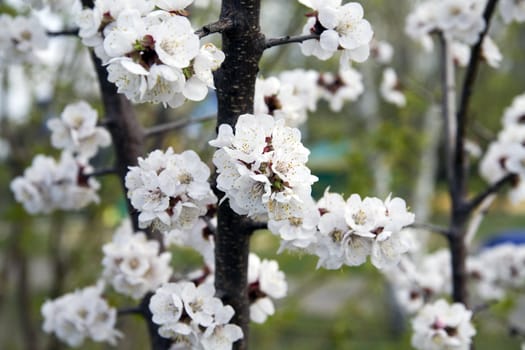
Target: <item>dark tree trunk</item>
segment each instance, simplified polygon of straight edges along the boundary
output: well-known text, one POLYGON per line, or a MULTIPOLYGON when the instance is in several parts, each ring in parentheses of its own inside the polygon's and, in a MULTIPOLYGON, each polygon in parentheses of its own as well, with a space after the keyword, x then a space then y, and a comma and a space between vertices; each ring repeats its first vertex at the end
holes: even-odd
MULTIPOLYGON (((218 106, 218 125, 225 123, 234 126, 240 114, 253 113, 253 100, 256 76, 258 71, 258 64, 265 46, 264 36, 260 33, 259 22, 260 0, 223 0, 220 20, 232 20, 232 28, 222 32, 223 48, 226 58, 220 69, 215 73, 215 82, 217 90, 218 106)), ((248 225, 243 225, 243 218, 238 215, 231 210, 226 200, 218 209, 218 228, 216 238, 215 259, 216 263, 215 282, 218 297, 235 309, 235 315, 233 321, 242 328, 244 335, 243 339, 234 344, 235 349, 247 349, 249 334, 249 304, 247 292, 247 274, 250 236, 253 229, 248 225)))

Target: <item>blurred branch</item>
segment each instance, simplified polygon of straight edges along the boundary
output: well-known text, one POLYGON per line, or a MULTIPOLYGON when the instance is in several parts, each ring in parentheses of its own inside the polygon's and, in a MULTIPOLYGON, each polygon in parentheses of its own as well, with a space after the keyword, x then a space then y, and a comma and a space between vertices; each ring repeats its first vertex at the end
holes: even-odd
POLYGON ((102 169, 94 170, 91 172, 83 175, 88 178, 91 177, 98 177, 108 175, 117 175, 118 173, 117 169, 113 168, 105 168, 107 169, 102 169))
POLYGON ((60 31, 52 32, 48 31, 47 34, 47 35, 51 37, 62 36, 78 36, 79 32, 79 30, 78 28, 74 28, 72 29, 68 29, 60 31))
POLYGON ((301 43, 305 41, 315 39, 319 39, 321 35, 317 34, 307 34, 309 35, 293 36, 283 36, 285 37, 267 39, 266 41, 265 48, 267 49, 273 47, 287 44, 292 43, 301 43))
POLYGON ((467 279, 466 262, 467 252, 466 245, 463 239, 464 229, 469 213, 464 210, 465 192, 463 180, 465 168, 463 162, 458 166, 454 163, 457 159, 454 154, 465 152, 463 150, 454 148, 454 141, 458 135, 457 130, 458 126, 455 118, 455 87, 454 64, 451 50, 450 43, 441 32, 439 35, 441 46, 441 77, 442 99, 442 111, 445 129, 445 152, 447 180, 449 195, 451 199, 450 220, 447 236, 451 258, 452 284, 452 300, 467 305, 467 279))
POLYGON ((456 117, 457 125, 457 130, 455 142, 454 173, 459 188, 464 190, 466 187, 465 155, 464 146, 468 121, 469 107, 474 88, 474 84, 476 79, 481 59, 482 49, 482 45, 490 26, 491 19, 495 9, 498 0, 488 0, 483 15, 485 22, 485 28, 482 30, 476 43, 471 49, 470 59, 467 67, 463 83, 458 110, 456 117))
POLYGON ((117 310, 117 314, 118 316, 135 315, 141 315, 143 314, 143 310, 139 307, 129 307, 125 308, 120 308, 117 310))
POLYGON ((92 177, 99 177, 107 175, 117 175, 118 173, 117 169, 115 168, 105 168, 107 169, 103 169, 95 170, 87 174, 85 174, 83 175, 87 178, 92 177))
POLYGON ((441 62, 442 108, 442 112, 445 130, 446 172, 450 195, 453 203, 458 203, 458 199, 461 193, 457 187, 456 174, 454 173, 455 167, 453 163, 454 159, 454 141, 456 137, 456 132, 457 126, 455 116, 456 97, 455 74, 454 63, 450 43, 441 32, 439 36, 442 49, 441 62))
POLYGON ((447 237, 450 235, 450 231, 446 228, 438 225, 427 223, 412 223, 414 224, 407 226, 410 228, 427 230, 428 231, 440 234, 447 237))
POLYGON ((218 117, 214 113, 214 115, 207 116, 195 119, 191 119, 179 120, 161 125, 155 126, 149 128, 144 131, 144 136, 149 137, 157 135, 168 132, 174 130, 180 129, 192 124, 201 123, 208 121, 214 120, 218 117))
POLYGON ((510 173, 505 176, 496 182, 492 184, 481 193, 475 197, 467 204, 467 208, 469 212, 474 210, 483 203, 484 200, 491 195, 497 193, 501 189, 507 184, 515 183, 518 179, 518 174, 510 173))
POLYGON ((32 318, 32 301, 30 293, 28 259, 22 247, 23 233, 19 231, 17 226, 12 226, 13 234, 16 235, 16 241, 12 249, 13 259, 15 263, 17 272, 16 291, 17 289, 16 297, 18 312, 17 312, 20 324, 19 328, 22 333, 22 337, 25 344, 25 349, 30 350, 36 350, 39 343, 37 331, 32 318))
POLYGON ((67 263, 63 256, 64 251, 62 249, 62 240, 64 229, 64 220, 63 213, 60 212, 53 215, 51 219, 51 226, 49 230, 49 254, 51 261, 53 276, 50 295, 52 299, 59 297, 62 291, 63 282, 66 275, 67 267, 66 269, 67 263))
POLYGON ((496 198, 496 194, 494 193, 484 198, 474 213, 472 218, 471 218, 467 228, 464 240, 469 247, 473 239, 478 230, 481 223, 487 213, 490 206, 496 198))
POLYGON ((222 33, 222 32, 232 28, 233 26, 233 22, 231 18, 227 17, 226 17, 214 22, 206 25, 196 31, 195 34, 199 36, 199 38, 202 38, 210 34, 215 33, 222 33))

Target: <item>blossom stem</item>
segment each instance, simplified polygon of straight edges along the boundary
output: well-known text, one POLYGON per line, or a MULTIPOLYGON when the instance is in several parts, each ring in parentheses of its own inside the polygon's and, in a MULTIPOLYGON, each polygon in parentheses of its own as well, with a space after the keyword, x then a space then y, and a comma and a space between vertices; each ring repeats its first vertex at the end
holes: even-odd
POLYGON ((319 39, 320 35, 316 34, 307 34, 309 35, 293 36, 286 36, 278 38, 271 38, 266 40, 266 43, 265 48, 267 49, 273 47, 287 44, 292 43, 301 43, 305 41, 315 39, 319 39))
POLYGON ((207 116, 194 119, 190 119, 178 120, 171 122, 155 126, 149 128, 144 131, 144 136, 147 137, 155 136, 161 134, 174 130, 181 129, 189 125, 199 123, 203 123, 211 120, 215 120, 217 117, 214 113, 214 115, 207 116))

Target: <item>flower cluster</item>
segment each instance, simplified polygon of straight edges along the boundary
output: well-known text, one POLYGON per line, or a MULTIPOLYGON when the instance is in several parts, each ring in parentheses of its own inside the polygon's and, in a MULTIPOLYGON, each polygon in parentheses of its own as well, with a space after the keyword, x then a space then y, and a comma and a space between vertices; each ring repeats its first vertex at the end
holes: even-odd
POLYGON ((57 148, 66 150, 74 154, 81 159, 87 160, 94 156, 98 151, 99 147, 106 147, 110 145, 111 137, 108 131, 101 127, 97 127, 97 120, 98 116, 97 111, 84 101, 79 102, 67 105, 59 118, 50 119, 47 124, 52 133, 51 138, 52 145, 57 148))
POLYGON ((81 163, 68 152, 63 152, 58 164, 53 158, 42 155, 38 155, 34 158, 31 166, 24 171, 24 176, 16 177, 11 183, 11 188, 17 201, 22 203, 27 212, 32 214, 45 213, 49 213, 56 209, 69 210, 82 208, 93 202, 97 203, 99 199, 96 192, 100 186, 98 182, 92 177, 87 176, 91 168, 86 165, 81 163))
POLYGON ((384 201, 377 198, 367 197, 363 199, 357 194, 352 194, 346 202, 341 195, 326 191, 323 197, 317 204, 317 208, 321 215, 319 220, 315 243, 307 249, 320 258, 317 266, 329 269, 339 269, 343 264, 351 266, 363 264, 369 255, 373 265, 380 269, 397 264, 404 253, 408 252, 412 244, 412 240, 400 232, 402 228, 413 223, 415 215, 407 211, 405 201, 400 198, 388 198, 384 201))
POLYGON ((315 111, 320 99, 327 101, 331 110, 339 112, 347 101, 355 101, 364 91, 361 73, 349 66, 347 69, 341 70, 335 75, 329 72, 321 73, 311 70, 297 69, 283 72, 277 77, 270 77, 266 79, 258 79, 256 84, 254 110, 256 114, 269 114, 278 119, 285 119, 285 126, 298 127, 306 121, 308 111, 315 111))
POLYGON ((480 163, 480 173, 483 178, 490 183, 496 182, 509 173, 513 173, 518 175, 517 180, 509 193, 510 199, 515 203, 525 199, 525 181, 522 180, 525 175, 525 168, 524 164, 525 156, 525 121, 523 117, 525 114, 525 94, 516 97, 511 104, 505 111, 502 119, 503 125, 503 129, 498 135, 497 140, 491 143, 483 158, 480 163))
POLYGON ((124 94, 133 102, 145 102, 162 103, 171 107, 178 107, 187 99, 199 101, 205 98, 209 87, 214 88, 212 71, 218 68, 226 56, 212 44, 208 43, 200 47, 200 41, 186 15, 185 8, 191 4, 193 0, 186 0, 171 2, 160 0, 115 1, 97 0, 93 9, 84 9, 77 20, 84 45, 94 47, 95 52, 108 66, 108 80, 116 84, 119 92, 124 94))
POLYGON ((275 120, 272 116, 264 114, 258 115, 245 114, 239 117, 235 127, 235 135, 231 126, 224 124, 220 125, 218 135, 215 140, 210 141, 210 145, 218 148, 213 157, 213 162, 218 169, 217 188, 225 193, 224 199, 228 198, 231 207, 236 213, 258 219, 265 219, 269 218, 271 222, 303 217, 303 204, 310 199, 311 186, 317 179, 305 165, 308 158, 309 152, 302 144, 300 131, 294 128, 286 127, 283 119, 275 120))
POLYGON ((393 287, 394 295, 398 304, 406 313, 411 314, 415 313, 422 308, 425 304, 434 300, 438 297, 446 294, 451 291, 451 287, 450 280, 451 276, 450 261, 450 253, 447 249, 442 249, 431 254, 425 255, 421 261, 414 261, 406 256, 402 258, 399 264, 382 270, 393 287))
POLYGON ((444 350, 449 349, 468 350, 473 337, 476 332, 471 322, 472 312, 466 309, 464 305, 460 303, 448 304, 445 300, 441 299, 432 304, 429 304, 422 308, 416 317, 412 320, 413 334, 411 343, 414 348, 422 350, 444 350))
POLYGON ((215 290, 212 284, 203 284, 196 286, 193 282, 168 283, 159 288, 151 298, 149 306, 152 316, 152 321, 160 326, 158 332, 162 337, 174 339, 174 348, 216 350, 231 349, 233 343, 243 337, 242 329, 236 325, 229 323, 234 314, 233 308, 228 305, 223 305, 222 301, 214 296, 215 290))
POLYGON ((300 3, 314 10, 303 29, 303 35, 314 34, 319 35, 319 39, 307 40, 301 44, 302 53, 307 56, 313 55, 322 60, 330 59, 336 51, 342 50, 341 65, 347 67, 349 61, 363 62, 367 59, 370 53, 370 45, 373 35, 373 31, 369 22, 363 18, 364 12, 363 8, 358 2, 350 2, 343 5, 341 0, 299 0, 300 3))
POLYGON ((182 247, 187 247, 192 249, 199 253, 204 259, 205 266, 213 270, 215 265, 214 256, 214 250, 215 246, 213 232, 216 228, 216 218, 209 219, 210 210, 206 215, 206 220, 200 217, 191 229, 175 229, 164 232, 164 243, 166 246, 175 245, 182 247))
POLYGON ((86 337, 98 342, 107 342, 115 346, 117 339, 123 335, 115 329, 115 326, 117 313, 115 309, 110 307, 101 295, 103 291, 103 284, 99 283, 95 286, 88 287, 62 296, 54 300, 45 302, 42 307, 41 311, 44 318, 44 323, 43 328, 46 333, 54 333, 61 340, 65 342, 70 346, 80 346, 84 341, 86 337))
POLYGON ((508 290, 517 289, 525 287, 525 247, 508 243, 483 250, 480 254, 473 256, 469 256, 467 260, 467 269, 470 280, 474 286, 475 294, 483 300, 500 300, 506 295, 508 290))
POLYGON ((280 270, 277 261, 271 260, 261 260, 255 253, 250 253, 249 257, 248 276, 248 290, 250 302, 250 318, 253 322, 260 323, 264 323, 269 315, 273 315, 275 311, 272 299, 280 299, 287 295, 287 284, 284 273, 280 270))
POLYGON ((48 39, 45 28, 41 24, 37 18, 20 16, 14 17, 4 14, 0 14, 0 25, 2 29, 2 35, 0 35, 0 67, 10 64, 30 63, 35 60, 35 51, 45 49, 48 44, 48 39))
MULTIPOLYGON (((452 288, 451 283, 450 252, 444 248, 415 261, 404 257, 399 264, 383 270, 393 287, 397 302, 406 313, 412 314, 421 309, 424 305, 450 293, 452 288)), ((482 250, 479 254, 467 256, 466 266, 470 293, 481 301, 492 301, 504 299, 510 289, 511 290, 525 287, 525 247, 508 243, 482 250)))
MULTIPOLYGON (((305 99, 303 95, 298 93, 295 89, 295 85, 287 84, 276 77, 271 77, 266 79, 258 78, 255 85, 254 108, 254 114, 268 114, 273 116, 277 119, 284 119, 287 126, 296 127, 305 122, 307 118, 307 112, 309 100, 305 99)), ((312 86, 312 91, 315 91, 316 85, 316 80, 311 79, 302 83, 312 86)), ((306 91, 306 86, 303 90, 306 91)))
POLYGON ((104 257, 102 263, 104 267, 103 276, 113 287, 118 292, 130 296, 136 299, 142 298, 147 292, 154 291, 162 284, 167 282, 171 276, 172 270, 169 264, 171 259, 171 253, 167 252, 159 254, 159 242, 152 240, 148 240, 143 232, 133 232, 130 221, 125 221, 116 231, 111 242, 104 245, 102 249, 104 253, 104 257))
POLYGON ((499 3, 499 9, 502 17, 506 24, 512 21, 520 22, 520 23, 525 21, 525 1, 521 0, 501 0, 499 3))
MULTIPOLYGON (((490 67, 495 68, 499 68, 501 62, 503 58, 502 53, 494 42, 489 36, 485 36, 482 44, 481 53, 481 57, 490 67)), ((460 42, 456 41, 451 43, 451 53, 455 63, 460 66, 465 67, 469 63, 471 52, 470 46, 460 42)))
POLYGON ((345 102, 350 101, 354 101, 361 96, 364 91, 363 78, 360 72, 350 67, 346 69, 340 70, 338 74, 336 75, 329 73, 320 74, 318 83, 322 92, 320 92, 322 98, 328 101, 330 109, 335 112, 339 112, 343 107, 345 102))
POLYGON ((381 40, 382 41, 376 40, 372 40, 371 45, 371 56, 374 60, 380 64, 386 65, 391 63, 394 53, 394 48, 389 42, 381 40))
POLYGON ((211 189, 208 180, 211 171, 206 164, 202 162, 197 154, 190 150, 176 155, 170 147, 166 152, 156 150, 152 152, 145 158, 138 158, 138 166, 130 167, 125 179, 125 184, 128 191, 127 195, 135 209, 139 210, 139 226, 143 228, 153 225, 163 232, 175 229, 187 231, 191 231, 198 222, 199 217, 205 215, 208 210, 208 206, 216 203, 216 198, 211 189))
POLYGON ((442 32, 445 37, 451 42, 456 41, 471 45, 477 41, 480 33, 485 27, 485 22, 482 16, 485 4, 484 0, 428 0, 418 4, 416 8, 410 13, 407 19, 405 31, 412 38, 421 42, 424 47, 431 50, 433 46, 430 34, 436 31, 442 32))

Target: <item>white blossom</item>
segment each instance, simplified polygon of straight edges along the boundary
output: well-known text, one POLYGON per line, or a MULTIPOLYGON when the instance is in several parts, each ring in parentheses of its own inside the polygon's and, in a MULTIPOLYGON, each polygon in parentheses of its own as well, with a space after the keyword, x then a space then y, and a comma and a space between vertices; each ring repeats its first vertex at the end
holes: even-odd
POLYGON ((4 32, 0 36, 0 67, 10 64, 15 64, 32 63, 36 61, 36 51, 46 49, 49 41, 45 29, 36 17, 30 17, 20 16, 12 17, 6 14, 0 14, 0 26, 1 24, 4 32))
POLYGON ((249 257, 248 272, 248 294, 250 301, 250 319, 257 323, 264 323, 268 316, 274 315, 275 309, 272 299, 279 299, 286 296, 288 288, 284 273, 279 268, 277 261, 273 260, 261 260, 255 253, 250 253, 249 257))
POLYGON ((521 0, 501 0, 499 4, 499 9, 505 23, 509 23, 512 21, 521 22, 525 21, 525 1, 521 0))
POLYGON ((371 40, 371 55, 378 63, 383 64, 390 64, 392 60, 394 53, 394 48, 389 42, 381 40, 371 40))
POLYGON ((303 35, 312 34, 320 35, 319 39, 307 40, 301 44, 301 49, 304 55, 308 56, 313 55, 322 60, 330 59, 337 50, 342 49, 344 64, 350 61, 363 62, 368 58, 370 51, 370 42, 372 39, 373 31, 369 22, 363 18, 364 11, 361 5, 356 2, 350 2, 342 5, 340 1, 300 1, 306 6, 310 7, 315 11, 308 20, 303 29, 303 35))
POLYGON ((331 193, 327 190, 317 206, 321 215, 318 226, 317 241, 307 249, 319 257, 318 267, 323 267, 329 269, 338 269, 344 264, 351 266, 363 264, 369 255, 373 265, 381 269, 396 265, 401 259, 404 254, 411 250, 413 242, 410 237, 401 232, 403 228, 413 223, 414 215, 407 210, 405 201, 400 198, 393 198, 389 197, 384 201, 377 198, 367 197, 363 199, 357 194, 352 194, 346 202, 340 195, 331 193))
POLYGON ((412 321, 412 325, 414 332, 412 339, 412 344, 416 349, 427 350, 442 350, 452 349, 465 350, 469 349, 472 339, 476 332, 471 322, 472 312, 466 309, 463 304, 457 303, 450 305, 444 300, 440 299, 434 303, 424 306, 418 314, 412 321))
POLYGON ((125 221, 117 230, 114 235, 112 242, 108 243, 103 246, 104 257, 102 263, 104 267, 103 276, 119 292, 137 299, 142 298, 147 292, 156 290, 161 284, 168 282, 172 272, 170 265, 171 253, 167 252, 159 254, 160 247, 157 241, 148 240, 143 232, 133 232, 129 221, 125 221))
POLYGON ((58 163, 52 158, 41 155, 37 155, 33 160, 32 165, 24 171, 24 175, 16 178, 11 182, 11 189, 14 194, 17 201, 23 204, 26 211, 32 214, 45 213, 49 213, 57 209, 68 210, 78 210, 88 205, 93 202, 97 203, 99 199, 96 192, 100 185, 93 177, 85 176, 92 169, 88 166, 80 163, 68 152, 63 152, 58 163))
POLYGON ((126 186, 131 203, 139 212, 139 226, 144 227, 155 225, 162 231, 169 231, 174 229, 191 230, 197 222, 199 217, 206 214, 208 207, 216 202, 216 198, 212 191, 208 182, 210 171, 206 164, 202 162, 197 154, 193 151, 186 151, 181 154, 175 154, 170 147, 165 153, 159 150, 151 152, 147 158, 139 158, 138 165, 130 168, 126 178, 126 186))
POLYGON ((168 283, 159 288, 151 298, 149 307, 153 315, 152 320, 159 325, 159 335, 166 338, 171 338, 174 342, 173 349, 184 349, 188 347, 195 349, 231 349, 232 343, 242 338, 242 331, 240 327, 229 323, 234 314, 233 308, 228 305, 223 305, 222 301, 214 296, 215 290, 212 284, 205 283, 198 286, 191 282, 182 281, 175 283, 168 283))
POLYGON ((483 0, 429 0, 417 4, 416 8, 408 15, 405 29, 406 33, 412 38, 419 41, 430 51, 433 47, 430 35, 433 31, 438 31, 442 32, 446 39, 451 42, 457 40, 466 44, 472 45, 478 40, 479 34, 485 27, 485 22, 482 16, 485 4, 483 0))
POLYGON ((63 111, 60 118, 54 118, 49 120, 47 124, 52 133, 51 137, 52 145, 57 148, 66 150, 76 154, 83 159, 88 159, 96 155, 99 147, 105 147, 109 146, 111 139, 109 132, 105 129, 97 126, 98 113, 89 104, 84 101, 80 101, 75 103, 67 105, 63 111))
POLYGON ((277 119, 284 119, 287 126, 296 127, 306 121, 307 117, 307 108, 306 101, 301 95, 297 95, 294 85, 289 84, 285 84, 275 77, 264 79, 258 78, 255 85, 254 110, 254 114, 269 114, 273 116, 277 119))
POLYGON ((231 208, 239 214, 257 218, 265 218, 272 209, 270 206, 276 203, 288 203, 293 200, 300 200, 310 195, 311 186, 317 179, 305 165, 309 152, 302 144, 300 130, 284 126, 284 120, 275 120, 272 116, 263 114, 259 115, 244 114, 239 117, 235 127, 235 135, 230 125, 221 125, 216 139, 210 141, 210 145, 219 148, 214 155, 213 160, 219 174, 217 178, 217 187, 225 193, 225 198, 229 199, 231 208))
POLYGON ((356 101, 357 99, 364 91, 363 79, 361 73, 354 69, 349 67, 350 68, 342 70, 336 75, 329 73, 324 73, 320 75, 319 82, 322 98, 329 102, 330 109, 335 112, 339 112, 343 107, 345 102, 350 101, 356 101))
POLYGON ((396 72, 392 68, 388 68, 383 71, 382 80, 380 88, 381 95, 386 101, 395 105, 399 107, 404 107, 406 104, 406 99, 404 95, 399 87, 399 81, 396 72))
POLYGON ((43 328, 46 333, 54 333, 61 341, 65 342, 70 346, 80 346, 84 341, 86 337, 98 342, 107 342, 112 345, 116 345, 117 341, 122 335, 119 331, 115 330, 116 316, 116 309, 110 307, 101 295, 103 291, 103 284, 100 283, 95 286, 88 287, 62 296, 54 300, 45 302, 41 310, 44 320, 43 328))

